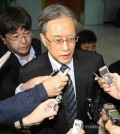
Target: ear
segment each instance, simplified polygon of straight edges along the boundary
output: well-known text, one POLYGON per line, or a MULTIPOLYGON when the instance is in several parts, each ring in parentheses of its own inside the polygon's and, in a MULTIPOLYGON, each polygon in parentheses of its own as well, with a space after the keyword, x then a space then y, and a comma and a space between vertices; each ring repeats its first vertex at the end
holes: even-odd
POLYGON ((47 47, 45 36, 41 33, 40 32, 40 37, 45 47, 46 45, 47 47))

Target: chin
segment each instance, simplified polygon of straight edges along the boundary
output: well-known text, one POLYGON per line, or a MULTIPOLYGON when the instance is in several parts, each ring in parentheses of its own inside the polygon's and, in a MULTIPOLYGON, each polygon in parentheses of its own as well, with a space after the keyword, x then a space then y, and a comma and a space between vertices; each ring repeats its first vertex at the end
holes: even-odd
POLYGON ((65 60, 61 60, 60 64, 61 63, 64 64, 68 64, 70 62, 70 58, 69 60, 67 59, 65 60))
POLYGON ((29 54, 29 52, 24 52, 20 53, 20 55, 25 56, 29 54))

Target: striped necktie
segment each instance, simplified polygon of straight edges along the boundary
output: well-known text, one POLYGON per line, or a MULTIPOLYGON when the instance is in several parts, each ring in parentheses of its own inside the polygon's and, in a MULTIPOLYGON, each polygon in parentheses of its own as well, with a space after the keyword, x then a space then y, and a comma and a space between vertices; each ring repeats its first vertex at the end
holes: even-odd
MULTIPOLYGON (((65 110, 65 114, 68 125, 68 129, 69 128, 73 127, 73 124, 77 114, 77 104, 75 95, 74 88, 72 81, 70 78, 70 76, 68 82, 68 83, 65 89, 63 96, 63 105, 65 110)), ((60 69, 60 71, 64 73, 64 71, 69 67, 66 65, 62 65, 60 69)))

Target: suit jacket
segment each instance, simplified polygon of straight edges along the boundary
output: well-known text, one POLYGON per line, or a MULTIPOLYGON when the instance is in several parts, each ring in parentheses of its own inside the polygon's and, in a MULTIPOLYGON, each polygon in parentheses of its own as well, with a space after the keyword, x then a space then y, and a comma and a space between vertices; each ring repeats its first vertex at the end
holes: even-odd
MULTIPOLYGON (((10 57, 6 63, 0 71, 0 100, 7 98, 14 95, 15 94, 15 90, 18 85, 20 84, 19 79, 19 70, 21 66, 21 65, 16 56, 12 53, 10 57)), ((35 52, 36 57, 41 54, 41 44, 39 40, 34 38, 33 37, 31 45, 33 48, 35 52)), ((7 49, 6 45, 2 44, 4 45, 0 45, 0 57, 8 51, 8 47, 7 49)))
POLYGON ((35 107, 45 100, 49 98, 48 97, 46 90, 44 88, 43 84, 39 84, 35 86, 35 87, 28 90, 24 92, 22 92, 14 96, 8 98, 4 100, 0 101, 0 124, 3 123, 7 124, 11 123, 15 123, 14 122, 19 120, 31 113, 35 107))
MULTIPOLYGON (((85 125, 89 124, 88 118, 86 113, 87 111, 87 107, 86 109, 87 103, 87 97, 89 96, 91 97, 96 95, 96 88, 95 90, 96 84, 94 83, 96 83, 93 76, 93 72, 97 72, 101 66, 102 67, 104 64, 103 59, 101 55, 96 53, 91 52, 82 50, 75 50, 75 52, 73 56, 74 71, 75 77, 76 92, 77 106, 77 119, 79 119, 83 121, 85 125)), ((28 63, 28 64, 21 68, 20 72, 20 76, 21 82, 25 82, 34 77, 39 76, 49 75, 53 71, 52 68, 51 64, 48 57, 48 53, 46 51, 45 53, 36 58, 32 61, 28 63)), ((65 134, 68 130, 67 123, 65 118, 64 109, 61 102, 58 114, 54 120, 50 123, 48 128, 50 128, 50 124, 54 130, 55 134, 65 134)), ((40 134, 45 133, 50 132, 48 131, 41 131, 40 134)), ((49 133, 52 134, 52 133, 53 132, 49 133)))

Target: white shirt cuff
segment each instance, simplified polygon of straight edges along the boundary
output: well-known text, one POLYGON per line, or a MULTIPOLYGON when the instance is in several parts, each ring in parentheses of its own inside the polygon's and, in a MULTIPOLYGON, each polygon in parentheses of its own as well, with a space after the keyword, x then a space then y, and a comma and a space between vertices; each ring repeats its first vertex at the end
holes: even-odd
POLYGON ((23 83, 19 85, 15 90, 15 95, 21 92, 22 92, 21 87, 23 84, 23 83))

